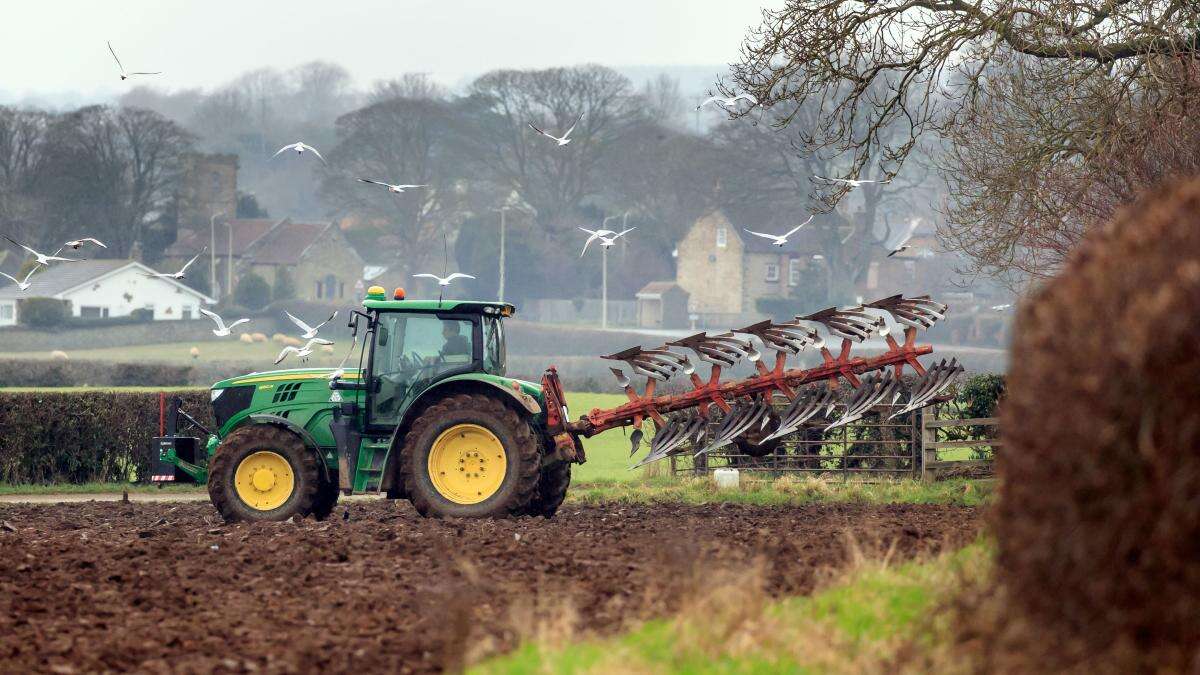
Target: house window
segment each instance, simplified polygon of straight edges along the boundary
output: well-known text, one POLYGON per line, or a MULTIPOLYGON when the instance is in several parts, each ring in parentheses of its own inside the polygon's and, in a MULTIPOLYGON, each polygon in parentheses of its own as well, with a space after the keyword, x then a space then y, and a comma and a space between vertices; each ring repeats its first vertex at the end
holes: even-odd
POLYGON ((802 259, 794 258, 789 260, 789 265, 788 282, 790 286, 795 286, 799 285, 802 259))
POLYGON ((109 316, 109 310, 107 307, 91 306, 80 306, 80 318, 91 319, 105 318, 109 316))
POLYGON ((0 320, 9 321, 13 320, 14 316, 14 306, 11 304, 0 305, 0 320))
POLYGON ((718 227, 716 231, 716 246, 719 248, 724 248, 727 246, 728 232, 726 227, 718 227))
POLYGON ((335 298, 335 294, 337 291, 337 287, 338 283, 336 278, 331 274, 324 277, 324 287, 326 292, 326 296, 329 300, 335 298))
POLYGON ((769 282, 777 282, 779 279, 779 265, 774 263, 767 263, 765 270, 765 280, 769 282))

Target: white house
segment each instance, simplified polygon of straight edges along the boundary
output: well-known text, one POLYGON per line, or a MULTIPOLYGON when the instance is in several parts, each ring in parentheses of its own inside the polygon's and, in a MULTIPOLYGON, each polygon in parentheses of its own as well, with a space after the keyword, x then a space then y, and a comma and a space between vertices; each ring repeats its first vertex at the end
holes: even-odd
POLYGON ((154 271, 139 262, 128 260, 97 259, 71 263, 57 263, 33 275, 28 290, 22 291, 14 284, 0 288, 0 326, 15 325, 19 320, 18 301, 26 298, 45 297, 69 301, 72 313, 76 317, 97 318, 126 316, 139 309, 152 309, 154 320, 190 319, 199 318, 198 308, 203 304, 213 304, 213 299, 172 279, 152 278, 142 274, 154 271))

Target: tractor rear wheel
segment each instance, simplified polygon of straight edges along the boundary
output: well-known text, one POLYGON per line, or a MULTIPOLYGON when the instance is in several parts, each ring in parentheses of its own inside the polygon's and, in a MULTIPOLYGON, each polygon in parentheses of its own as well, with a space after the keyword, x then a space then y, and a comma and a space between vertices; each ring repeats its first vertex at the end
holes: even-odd
POLYGON ((524 511, 528 515, 549 518, 553 517, 565 499, 571 478, 571 463, 559 460, 544 467, 541 472, 536 493, 524 511))
POLYGON ((527 420, 495 397, 475 394, 457 394, 438 401, 420 413, 406 434, 400 460, 401 477, 406 495, 420 514, 433 517, 504 517, 521 514, 537 493, 541 455, 538 442, 527 420))
POLYGON ((248 521, 283 521, 298 515, 302 517, 311 514, 318 499, 322 481, 317 458, 296 434, 273 425, 251 425, 233 432, 219 445, 210 467, 208 486, 211 501, 227 522, 248 521))

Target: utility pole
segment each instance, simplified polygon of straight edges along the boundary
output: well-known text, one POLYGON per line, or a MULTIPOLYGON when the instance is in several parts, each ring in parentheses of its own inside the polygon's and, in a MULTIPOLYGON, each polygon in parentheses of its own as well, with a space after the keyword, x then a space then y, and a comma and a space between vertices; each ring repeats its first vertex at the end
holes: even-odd
POLYGON ((500 240, 499 267, 498 300, 504 303, 505 281, 506 255, 506 215, 507 207, 500 208, 500 240))
POLYGON ((233 252, 233 220, 227 220, 228 233, 227 282, 228 291, 231 298, 233 293, 233 262, 232 258, 233 252))
POLYGON ((216 291, 217 280, 216 275, 215 248, 215 217, 224 217, 224 212, 215 213, 210 216, 210 273, 209 277, 210 285, 209 291, 211 296, 215 299, 220 300, 216 291))
POLYGON ((602 314, 601 319, 602 329, 607 329, 608 325, 607 314, 607 257, 608 246, 602 247, 602 314))

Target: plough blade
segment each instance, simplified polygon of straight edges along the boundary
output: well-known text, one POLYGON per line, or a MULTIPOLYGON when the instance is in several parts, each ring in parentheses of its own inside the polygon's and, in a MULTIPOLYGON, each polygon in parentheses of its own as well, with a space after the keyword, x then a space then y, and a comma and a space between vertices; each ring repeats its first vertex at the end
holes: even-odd
POLYGON ((703 435, 705 427, 705 419, 697 415, 682 416, 669 420, 667 425, 657 430, 651 442, 650 453, 640 462, 634 465, 631 469, 669 457, 681 446, 690 441, 696 441, 703 435))
POLYGON ((735 365, 743 359, 748 358, 752 361, 756 361, 761 357, 750 340, 737 337, 731 333, 714 336, 710 336, 705 333, 700 333, 691 336, 667 343, 667 346, 677 346, 686 348, 695 352, 701 360, 717 365, 728 367, 735 365))
POLYGON ((777 324, 769 320, 765 320, 740 329, 734 329, 734 333, 754 335, 767 347, 777 351, 796 354, 810 346, 821 347, 823 343, 816 331, 800 325, 794 322, 777 324))
POLYGON ((777 429, 765 438, 764 442, 790 434, 797 430, 806 422, 834 404, 835 398, 834 392, 826 387, 814 387, 806 390, 793 401, 781 416, 777 429))
POLYGON ((865 305, 865 307, 884 311, 891 315, 896 322, 906 326, 924 330, 929 328, 938 321, 944 318, 948 309, 947 305, 933 301, 928 295, 911 298, 905 298, 901 295, 895 295, 865 305))
POLYGON ((842 417, 827 427, 827 431, 858 420, 870 410, 886 399, 894 400, 896 395, 900 392, 901 381, 891 371, 887 371, 882 375, 872 374, 863 379, 859 387, 854 391, 846 402, 846 409, 842 417))
MULTIPOLYGON (((665 347, 657 349, 645 350, 638 346, 605 356, 600 357, 604 359, 622 361, 629 365, 632 370, 655 380, 664 381, 681 371, 689 375, 694 369, 686 356, 669 351, 665 347)), ((623 379, 623 374, 617 380, 623 379)))
POLYGON ((752 402, 738 405, 731 409, 709 443, 694 455, 697 456, 721 448, 756 426, 760 428, 769 421, 771 406, 760 398, 752 402))
POLYGON ((895 417, 926 406, 952 383, 956 376, 965 371, 964 367, 957 363, 957 359, 952 359, 948 362, 944 359, 937 364, 929 368, 921 378, 914 384, 909 401, 905 406, 890 416, 895 417))
POLYGON ((842 310, 835 307, 831 307, 805 316, 796 316, 797 320, 809 321, 823 324, 832 335, 857 342, 861 342, 870 336, 873 331, 877 328, 878 322, 877 318, 859 308, 853 308, 842 310))

